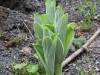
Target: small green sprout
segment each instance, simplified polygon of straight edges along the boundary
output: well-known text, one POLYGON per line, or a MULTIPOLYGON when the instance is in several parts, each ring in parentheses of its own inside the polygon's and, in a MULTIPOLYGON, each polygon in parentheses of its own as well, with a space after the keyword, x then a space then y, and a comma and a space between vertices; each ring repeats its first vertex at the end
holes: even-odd
POLYGON ((6 30, 5 32, 4 32, 0 34, 0 38, 4 35, 8 33, 6 30))
POLYGON ((79 75, 96 75, 95 71, 92 69, 90 71, 86 71, 85 69, 80 68, 76 69, 78 70, 79 75))
POLYGON ((91 2, 93 1, 88 2, 85 0, 82 2, 80 2, 79 8, 81 16, 83 16, 83 20, 81 21, 83 29, 87 31, 88 30, 90 29, 92 24, 92 20, 93 20, 97 13, 97 7, 96 9, 97 2, 91 2), (88 7, 85 7, 86 6, 88 7), (86 10, 86 8, 87 8, 87 9, 86 10))

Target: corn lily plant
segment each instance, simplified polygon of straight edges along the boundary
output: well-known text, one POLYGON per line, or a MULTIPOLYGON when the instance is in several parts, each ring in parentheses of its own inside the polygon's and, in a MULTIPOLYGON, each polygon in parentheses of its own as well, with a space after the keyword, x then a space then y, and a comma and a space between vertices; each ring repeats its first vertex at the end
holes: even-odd
POLYGON ((68 14, 64 14, 64 12, 60 6, 56 7, 56 2, 55 0, 51 1, 53 0, 46 0, 46 4, 45 2, 46 8, 46 14, 42 14, 40 15, 37 13, 34 14, 34 29, 36 38, 36 42, 37 43, 33 44, 36 51, 38 55, 39 62, 41 67, 42 72, 46 75, 62 75, 62 68, 61 66, 63 61, 65 57, 68 52, 70 46, 74 37, 75 32, 74 31, 74 27, 75 29, 76 25, 77 24, 73 23, 68 24, 68 14))

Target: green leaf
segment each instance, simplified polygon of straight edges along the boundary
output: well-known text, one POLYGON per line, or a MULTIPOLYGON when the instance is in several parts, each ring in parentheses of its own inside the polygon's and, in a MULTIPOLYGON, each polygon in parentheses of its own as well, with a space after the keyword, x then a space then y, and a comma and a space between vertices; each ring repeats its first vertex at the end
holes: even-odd
POLYGON ((78 70, 79 74, 80 75, 84 75, 85 73, 84 74, 84 69, 79 68, 78 70))
POLYGON ((56 7, 56 0, 51 1, 53 0, 46 0, 46 5, 45 3, 46 7, 46 14, 50 17, 50 21, 53 22, 54 22, 55 11, 56 7))
POLYGON ((36 52, 33 56, 37 59, 38 59, 38 54, 36 52))
POLYGON ((37 72, 32 75, 41 75, 37 72))
POLYGON ((45 62, 47 63, 50 62, 46 59, 48 59, 48 54, 50 53, 50 49, 52 45, 52 39, 50 39, 47 35, 45 38, 44 36, 43 43, 44 54, 45 60, 46 58, 45 62))
POLYGON ((44 36, 43 43, 44 55, 46 66, 47 64, 47 68, 45 69, 47 73, 48 74, 49 74, 53 75, 54 73, 54 65, 55 57, 54 59, 55 53, 53 49, 51 52, 52 41, 53 40, 49 38, 51 37, 46 36, 45 38, 44 36), (52 52, 52 57, 54 58, 51 58, 51 54, 52 52), (53 62, 50 61, 51 59, 52 61, 53 62))
POLYGON ((36 73, 31 73, 28 75, 40 75, 39 72, 34 72, 36 73))
POLYGON ((51 36, 53 33, 50 29, 44 26, 43 29, 43 37, 47 36, 51 36))
POLYGON ((56 59, 54 60, 56 60, 55 63, 60 64, 62 64, 63 58, 62 60, 64 52, 64 48, 63 44, 60 39, 58 39, 56 45, 56 54, 55 52, 56 56, 55 54, 56 59))
POLYGON ((60 33, 59 36, 59 37, 63 44, 64 42, 66 31, 66 26, 68 22, 68 14, 66 14, 62 16, 55 25, 55 32, 60 33))
POLYGON ((38 23, 38 24, 42 25, 41 19, 39 14, 37 13, 35 13, 34 16, 34 23, 38 23))
POLYGON ((46 24, 47 25, 43 25, 48 28, 53 32, 54 32, 54 25, 46 24))
POLYGON ((43 25, 48 24, 52 24, 51 20, 50 22, 50 17, 46 14, 42 14, 41 17, 42 23, 43 25))
POLYGON ((59 6, 58 6, 56 11, 54 21, 55 19, 55 23, 57 23, 57 22, 64 14, 64 13, 63 9, 59 6))
POLYGON ((20 70, 26 66, 28 65, 26 63, 22 63, 20 64, 15 64, 14 67, 15 69, 19 69, 20 70))
POLYGON ((56 38, 56 43, 58 38, 59 33, 55 33, 51 35, 52 40, 55 40, 56 38))
POLYGON ((34 73, 38 71, 38 65, 29 64, 27 67, 27 71, 30 73, 34 73))
POLYGON ((64 57, 65 57, 69 49, 74 37, 75 32, 74 31, 75 26, 76 28, 76 23, 71 23, 67 25, 66 30, 65 38, 64 47, 64 57))
POLYGON ((55 51, 57 40, 57 36, 59 35, 56 35, 53 41, 50 37, 46 36, 43 40, 43 44, 44 52, 45 62, 47 66, 46 72, 48 73, 46 74, 54 75, 54 71, 55 61, 55 51))
POLYGON ((42 40, 38 37, 40 36, 36 36, 36 44, 40 45, 41 47, 42 45, 42 40))
POLYGON ((34 47, 37 53, 41 63, 42 63, 44 67, 46 67, 44 57, 43 47, 39 45, 35 44, 33 44, 34 47))
POLYGON ((38 35, 41 40, 43 39, 43 32, 42 25, 41 27, 38 23, 34 23, 34 28, 35 34, 37 37, 38 35))

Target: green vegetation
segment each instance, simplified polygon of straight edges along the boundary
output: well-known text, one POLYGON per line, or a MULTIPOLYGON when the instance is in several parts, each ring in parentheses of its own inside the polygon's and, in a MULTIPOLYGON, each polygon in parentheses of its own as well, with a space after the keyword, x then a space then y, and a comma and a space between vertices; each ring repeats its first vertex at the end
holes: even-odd
POLYGON ((85 16, 85 18, 81 21, 83 29, 87 31, 88 30, 90 29, 92 24, 91 18, 88 12, 85 16))
POLYGON ((41 75, 37 72, 38 70, 39 65, 37 64, 33 64, 29 63, 26 59, 26 62, 24 63, 17 64, 15 63, 13 67, 14 67, 15 71, 15 75, 41 75))
POLYGON ((81 68, 78 68, 78 71, 79 75, 96 75, 95 71, 92 69, 88 72, 81 68))
POLYGON ((83 57, 82 55, 82 60, 86 62, 89 62, 90 60, 90 56, 89 58, 88 53, 86 53, 83 57))
POLYGON ((92 20, 94 17, 95 15, 96 17, 97 11, 96 7, 97 3, 98 2, 93 2, 91 1, 89 2, 85 0, 82 2, 80 2, 79 8, 81 16, 85 16, 84 17, 82 21, 81 20, 82 24, 84 30, 89 30, 90 29, 92 24, 92 20), (87 7, 86 8, 86 6, 87 6, 87 7))
POLYGON ((60 6, 59 5, 56 9, 56 2, 55 0, 51 1, 52 0, 46 0, 46 14, 43 14, 39 15, 38 13, 34 14, 34 29, 36 38, 36 42, 37 43, 33 44, 36 51, 38 55, 39 63, 39 64, 41 68, 42 73, 46 75, 62 75, 62 69, 61 65, 65 57, 68 52, 70 46, 73 40, 75 32, 74 31, 74 27, 75 29, 76 25, 77 24, 73 23, 68 24, 68 14, 64 14, 64 12, 60 6))
POLYGON ((7 41, 5 46, 7 47, 19 45, 23 45, 23 43, 22 38, 18 37, 17 39, 16 37, 14 38, 9 39, 9 41, 7 41))
POLYGON ((9 32, 5 31, 4 32, 0 34, 0 38, 4 35, 8 33, 9 32))
POLYGON ((25 33, 22 32, 20 35, 21 36, 10 38, 9 41, 6 42, 6 46, 9 47, 10 46, 23 45, 23 41, 25 40, 25 33))
POLYGON ((80 48, 86 41, 86 38, 82 37, 77 37, 79 38, 74 38, 74 39, 71 46, 70 47, 70 51, 73 52, 80 48))

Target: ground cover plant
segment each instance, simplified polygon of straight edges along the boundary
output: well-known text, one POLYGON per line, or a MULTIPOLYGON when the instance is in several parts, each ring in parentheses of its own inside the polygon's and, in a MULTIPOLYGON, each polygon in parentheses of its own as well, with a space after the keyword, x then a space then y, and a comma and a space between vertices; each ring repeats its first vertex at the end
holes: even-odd
POLYGON ((73 52, 74 52, 81 47, 82 47, 82 45, 86 42, 86 38, 82 37, 77 37, 79 38, 74 38, 74 39, 70 47, 70 51, 73 52))
POLYGON ((23 63, 17 64, 15 61, 13 68, 14 66, 15 72, 14 71, 15 75, 41 75, 38 73, 38 69, 39 65, 34 63, 34 64, 28 62, 28 60, 24 60, 26 61, 23 63))
POLYGON ((68 52, 70 46, 74 37, 75 32, 74 31, 74 27, 75 29, 76 25, 77 24, 73 23, 68 24, 68 14, 64 14, 64 12, 60 6, 56 7, 56 2, 55 0, 51 1, 52 0, 46 0, 46 14, 39 15, 37 12, 34 16, 34 29, 36 38, 36 42, 37 43, 33 44, 36 51, 38 55, 41 68, 42 72, 43 73, 47 75, 62 75, 62 68, 61 66, 63 61, 65 57, 68 52))
POLYGON ((80 14, 82 17, 83 15, 83 20, 81 21, 83 29, 87 31, 88 30, 90 29, 92 24, 92 20, 93 20, 97 13, 97 7, 96 9, 97 2, 95 2, 84 0, 83 2, 81 1, 79 6, 80 14))
POLYGON ((95 71, 92 69, 88 72, 81 68, 78 68, 79 75, 96 75, 95 71))

